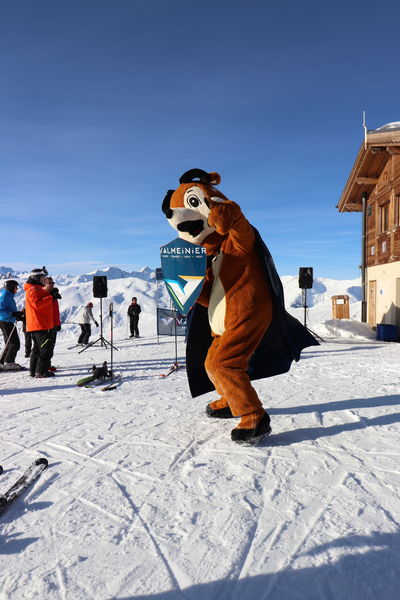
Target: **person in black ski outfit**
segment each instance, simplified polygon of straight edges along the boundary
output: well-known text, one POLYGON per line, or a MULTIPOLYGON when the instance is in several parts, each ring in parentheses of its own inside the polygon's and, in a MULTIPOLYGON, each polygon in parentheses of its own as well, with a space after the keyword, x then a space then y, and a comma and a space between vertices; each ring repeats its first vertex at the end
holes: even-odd
POLYGON ((130 305, 128 308, 127 314, 130 319, 130 333, 131 333, 130 337, 139 337, 138 323, 139 319, 139 315, 141 311, 141 307, 137 302, 137 298, 133 297, 130 305))
POLYGON ((3 370, 22 370, 24 367, 15 362, 16 355, 20 348, 20 342, 17 330, 15 325, 16 321, 23 319, 23 311, 18 311, 14 298, 18 288, 18 282, 14 280, 9 280, 4 283, 4 287, 0 292, 0 329, 3 334, 5 346, 0 360, 3 370))
POLYGON ((30 358, 32 347, 33 342, 32 337, 32 332, 27 332, 26 329, 26 317, 24 312, 23 323, 23 331, 25 339, 25 358, 30 358))

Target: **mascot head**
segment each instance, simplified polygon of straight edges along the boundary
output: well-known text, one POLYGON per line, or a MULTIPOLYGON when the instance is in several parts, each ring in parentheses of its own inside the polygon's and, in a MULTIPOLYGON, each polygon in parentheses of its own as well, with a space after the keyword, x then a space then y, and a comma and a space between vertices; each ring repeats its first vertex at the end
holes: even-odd
POLYGON ((207 223, 210 209, 209 200, 220 202, 228 199, 220 191, 212 186, 220 184, 221 176, 215 172, 208 173, 200 169, 191 169, 183 174, 179 180, 180 186, 175 190, 169 190, 163 201, 162 208, 171 226, 177 230, 180 238, 195 244, 201 245, 204 240, 216 230, 207 223))

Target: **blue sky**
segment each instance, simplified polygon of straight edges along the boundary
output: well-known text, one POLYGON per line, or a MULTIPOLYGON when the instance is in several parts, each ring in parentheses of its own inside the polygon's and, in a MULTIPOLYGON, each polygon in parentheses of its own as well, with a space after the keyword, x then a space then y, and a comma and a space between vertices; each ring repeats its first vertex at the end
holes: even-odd
POLYGON ((249 0, 243 1, 121 0, 3 0, 0 4, 0 134, 1 264, 18 269, 48 265, 53 272, 81 273, 112 264, 127 269, 159 265, 159 247, 176 237, 159 209, 166 190, 177 186, 180 174, 192 167, 218 171, 222 175, 221 191, 240 204, 246 216, 258 229, 272 252, 280 275, 297 274, 299 266, 314 266, 314 275, 342 279, 358 277, 360 258, 360 214, 338 214, 336 206, 363 137, 362 110, 366 110, 369 129, 400 119, 400 93, 398 28, 400 9, 398 1, 288 1, 249 0))

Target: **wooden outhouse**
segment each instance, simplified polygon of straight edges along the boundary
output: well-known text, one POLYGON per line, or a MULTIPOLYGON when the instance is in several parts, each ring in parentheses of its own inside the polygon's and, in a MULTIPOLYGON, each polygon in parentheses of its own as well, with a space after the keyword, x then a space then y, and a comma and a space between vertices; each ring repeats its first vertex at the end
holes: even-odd
POLYGON ((375 327, 378 323, 400 326, 400 122, 394 122, 374 130, 368 130, 359 151, 340 199, 338 206, 339 212, 362 212, 362 286, 363 290, 362 311, 362 320, 375 327))
POLYGON ((350 319, 350 299, 348 295, 335 295, 331 297, 332 303, 332 319, 350 319))

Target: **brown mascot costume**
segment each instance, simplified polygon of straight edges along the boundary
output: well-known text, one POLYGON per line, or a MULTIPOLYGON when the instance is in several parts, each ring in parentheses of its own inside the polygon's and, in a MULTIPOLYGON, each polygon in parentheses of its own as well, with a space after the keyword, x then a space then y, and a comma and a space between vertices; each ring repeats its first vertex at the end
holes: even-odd
POLYGON ((208 417, 221 418, 240 417, 240 422, 231 433, 232 440, 239 443, 251 441, 271 432, 270 419, 250 381, 288 371, 293 360, 298 360, 302 349, 318 343, 308 330, 285 311, 282 286, 269 252, 258 233, 245 218, 239 205, 228 199, 215 187, 221 180, 220 174, 214 172, 208 173, 199 169, 192 169, 181 176, 179 188, 167 192, 162 208, 171 226, 177 230, 181 239, 206 247, 208 268, 202 291, 188 318, 187 371, 192 396, 197 396, 215 388, 220 397, 206 406, 208 417))

